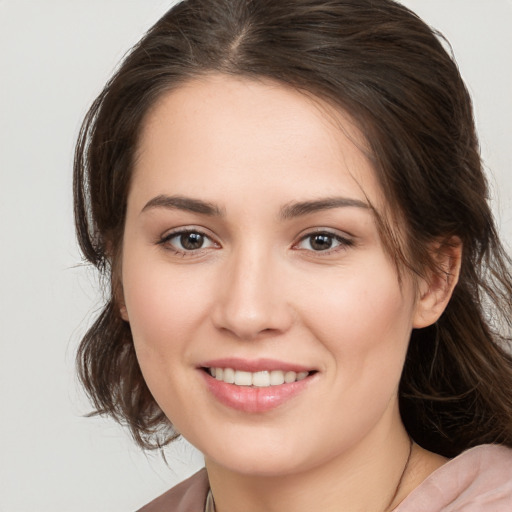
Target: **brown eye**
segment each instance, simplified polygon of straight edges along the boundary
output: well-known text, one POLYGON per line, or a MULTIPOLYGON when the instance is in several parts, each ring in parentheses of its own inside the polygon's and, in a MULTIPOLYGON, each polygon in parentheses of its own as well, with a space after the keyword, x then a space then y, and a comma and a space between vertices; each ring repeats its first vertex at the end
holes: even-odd
POLYGON ((179 238, 182 248, 186 250, 196 250, 202 248, 205 240, 205 236, 200 233, 194 232, 185 233, 181 234, 179 238))
POLYGON ((333 235, 321 234, 315 234, 310 237, 310 245, 313 250, 317 251, 321 251, 329 249, 332 247, 334 239, 333 235))
POLYGON ((353 241, 337 234, 326 231, 311 233, 303 237, 295 247, 298 249, 311 251, 319 253, 333 251, 340 249, 347 248, 353 245, 353 241))
POLYGON ((211 238, 202 232, 191 229, 187 230, 183 230, 171 233, 163 237, 158 243, 180 254, 192 253, 204 249, 219 247, 211 238))

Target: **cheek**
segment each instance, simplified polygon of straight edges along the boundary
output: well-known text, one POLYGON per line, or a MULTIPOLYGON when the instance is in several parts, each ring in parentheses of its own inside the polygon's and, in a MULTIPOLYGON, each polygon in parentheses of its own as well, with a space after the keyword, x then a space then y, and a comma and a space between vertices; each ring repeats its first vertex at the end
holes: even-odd
POLYGON ((164 374, 173 374, 172 368, 182 362, 187 361, 192 339, 205 314, 209 293, 205 286, 208 280, 198 275, 192 276, 185 271, 171 272, 171 267, 163 261, 144 265, 136 255, 128 254, 123 262, 123 285, 125 302, 137 356, 142 370, 148 383, 164 374))
MULTIPOLYGON (((209 281, 201 278, 197 271, 193 274, 184 270, 176 271, 165 261, 165 257, 155 258, 145 263, 143 258, 137 258, 137 253, 127 255, 123 262, 123 285, 124 297, 132 330, 142 334, 152 332, 158 340, 160 334, 164 335, 171 331, 178 336, 193 324, 197 314, 207 296, 205 285, 209 281)), ((147 341, 146 336, 141 336, 142 340, 147 341)))
POLYGON ((178 429, 183 421, 189 414, 193 416, 193 411, 187 408, 188 393, 192 393, 195 383, 190 378, 191 364, 194 342, 202 328, 201 320, 207 307, 205 303, 208 293, 197 294, 197 282, 194 286, 183 272, 170 274, 168 265, 154 265, 145 267, 128 257, 124 263, 124 289, 125 301, 136 354, 143 376, 154 398, 178 429), (188 383, 184 390, 183 381, 188 383))
POLYGON ((334 365, 343 368, 342 376, 350 375, 352 383, 375 382, 375 376, 396 380, 399 376, 407 348, 412 328, 412 316, 414 308, 414 294, 407 283, 401 288, 393 269, 383 264, 375 265, 373 270, 365 268, 358 272, 340 272, 337 278, 309 283, 303 294, 305 300, 302 308, 310 328, 323 343, 332 355, 334 365), (364 380, 363 375, 367 376, 369 380, 364 380))
POLYGON ((414 296, 411 287, 408 283, 404 283, 403 288, 399 283, 395 272, 386 265, 380 264, 370 268, 340 268, 337 273, 327 273, 323 276, 317 274, 312 277, 310 281, 303 283, 301 296, 305 299, 305 310, 311 312, 311 318, 320 316, 323 324, 327 327, 331 326, 334 330, 339 329, 340 333, 346 331, 371 330, 387 332, 405 325, 409 326, 414 306, 414 296))

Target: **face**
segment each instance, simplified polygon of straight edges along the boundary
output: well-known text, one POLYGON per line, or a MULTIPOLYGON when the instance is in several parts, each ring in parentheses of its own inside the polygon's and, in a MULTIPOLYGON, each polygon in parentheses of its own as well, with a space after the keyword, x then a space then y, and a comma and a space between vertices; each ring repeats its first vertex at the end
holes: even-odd
POLYGON ((129 196, 122 257, 123 315, 130 324, 140 366, 153 396, 180 433, 205 454, 206 460, 237 472, 272 475, 296 472, 338 458, 375 439, 384 439, 401 426, 397 404, 397 388, 411 330, 419 318, 413 283, 406 277, 399 285, 396 269, 384 250, 370 205, 385 206, 371 165, 358 147, 365 142, 348 117, 280 84, 214 76, 189 83, 161 98, 145 122, 129 196))

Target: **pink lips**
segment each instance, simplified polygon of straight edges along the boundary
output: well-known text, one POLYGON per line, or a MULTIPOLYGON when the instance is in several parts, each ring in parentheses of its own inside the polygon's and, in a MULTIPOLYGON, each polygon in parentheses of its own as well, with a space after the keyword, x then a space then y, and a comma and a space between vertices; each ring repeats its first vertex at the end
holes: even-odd
POLYGON ((252 361, 228 358, 207 361, 201 364, 200 369, 208 389, 218 401, 224 405, 237 410, 250 413, 262 413, 278 407, 302 392, 310 385, 314 375, 310 375, 301 381, 266 387, 240 386, 223 382, 212 377, 204 368, 231 368, 242 371, 251 372, 280 370, 300 372, 311 371, 311 368, 268 359, 261 359, 252 361))
POLYGON ((199 366, 203 367, 212 368, 218 367, 223 368, 232 368, 243 371, 255 372, 267 370, 270 371, 277 370, 290 371, 294 371, 298 373, 304 371, 311 371, 313 368, 288 363, 271 359, 267 359, 247 360, 235 358, 221 358, 223 359, 218 359, 206 361, 199 366))

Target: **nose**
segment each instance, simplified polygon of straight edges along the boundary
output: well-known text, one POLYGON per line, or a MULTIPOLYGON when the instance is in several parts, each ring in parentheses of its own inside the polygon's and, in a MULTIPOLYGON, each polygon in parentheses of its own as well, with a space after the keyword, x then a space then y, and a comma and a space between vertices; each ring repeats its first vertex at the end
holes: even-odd
POLYGON ((214 309, 213 321, 217 329, 227 332, 241 340, 253 340, 263 337, 281 334, 287 331, 293 323, 293 310, 286 295, 285 277, 282 266, 269 255, 258 250, 248 251, 232 256, 226 263, 225 271, 220 278, 221 282, 214 309))

